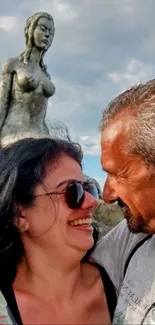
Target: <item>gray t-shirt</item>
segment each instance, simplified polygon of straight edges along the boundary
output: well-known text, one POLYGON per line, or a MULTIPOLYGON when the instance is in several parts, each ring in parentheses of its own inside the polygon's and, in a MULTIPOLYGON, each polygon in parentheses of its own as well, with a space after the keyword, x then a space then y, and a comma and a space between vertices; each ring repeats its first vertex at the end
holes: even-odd
POLYGON ((16 325, 14 324, 18 325, 17 324, 14 320, 10 312, 10 310, 9 310, 5 299, 0 290, 0 325, 5 324, 11 324, 9 325, 13 324, 16 325))
POLYGON ((155 298, 155 235, 143 243, 143 245, 138 248, 132 257, 129 264, 124 279, 124 270, 126 262, 131 252, 135 246, 148 235, 140 233, 138 234, 133 234, 129 231, 125 219, 122 222, 107 234, 101 237, 97 246, 91 256, 91 260, 99 264, 105 268, 118 292, 118 301, 114 317, 113 324, 155 324, 155 298))

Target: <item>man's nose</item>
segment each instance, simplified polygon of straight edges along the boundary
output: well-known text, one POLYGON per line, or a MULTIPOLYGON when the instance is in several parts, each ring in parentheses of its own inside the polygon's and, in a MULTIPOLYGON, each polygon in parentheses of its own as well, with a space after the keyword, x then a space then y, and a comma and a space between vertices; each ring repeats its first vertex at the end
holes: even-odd
POLYGON ((85 190, 85 194, 84 201, 81 208, 83 209, 96 208, 98 205, 98 200, 96 198, 86 191, 85 190))
POLYGON ((109 179, 111 178, 107 177, 104 187, 103 192, 103 199, 105 203, 111 203, 115 202, 118 198, 118 196, 113 186, 113 181, 109 179))

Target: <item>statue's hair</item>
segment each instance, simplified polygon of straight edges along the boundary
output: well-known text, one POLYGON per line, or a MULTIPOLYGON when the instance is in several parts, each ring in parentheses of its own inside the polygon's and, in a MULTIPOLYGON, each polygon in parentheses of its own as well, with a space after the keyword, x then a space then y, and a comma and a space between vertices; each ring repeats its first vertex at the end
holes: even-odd
MULTIPOLYGON (((27 65, 31 55, 33 44, 33 37, 34 31, 39 19, 42 18, 46 18, 52 21, 53 25, 53 34, 55 31, 54 22, 53 18, 50 14, 43 12, 38 12, 31 16, 27 19, 24 31, 25 33, 26 44, 26 48, 24 52, 20 54, 19 59, 19 60, 24 62, 27 65)), ((43 61, 44 56, 47 49, 44 51, 43 52, 41 57, 40 64, 41 68, 46 75, 49 76, 46 69, 46 66, 43 61)))
POLYGON ((131 153, 139 155, 145 162, 149 166, 155 166, 155 79, 153 79, 144 84, 140 84, 133 87, 127 90, 114 99, 103 112, 102 119, 100 123, 100 128, 101 132, 107 127, 115 120, 121 119, 123 115, 128 118, 132 117, 130 121, 130 135, 127 146, 127 151, 131 153))
POLYGON ((90 181, 91 182, 96 186, 98 193, 99 199, 102 199, 102 192, 99 184, 96 179, 89 177, 91 176, 85 175, 86 181, 90 181))

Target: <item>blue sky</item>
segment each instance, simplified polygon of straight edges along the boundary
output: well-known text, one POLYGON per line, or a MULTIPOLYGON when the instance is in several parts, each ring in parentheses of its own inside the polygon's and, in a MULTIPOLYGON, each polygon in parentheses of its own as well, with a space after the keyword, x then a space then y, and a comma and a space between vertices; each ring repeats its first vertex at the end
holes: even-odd
POLYGON ((91 177, 96 179, 100 185, 101 187, 101 191, 103 188, 103 184, 106 178, 106 173, 103 172, 100 164, 100 160, 98 155, 96 156, 85 155, 83 161, 83 169, 85 174, 90 175, 91 175, 91 177))
POLYGON ((102 115, 102 111, 114 97, 127 88, 140 82, 144 82, 155 77, 155 0, 0 0, 0 67, 6 58, 18 56, 23 51, 25 46, 24 33, 25 20, 34 13, 40 11, 44 11, 48 12, 53 16, 55 23, 55 35, 53 44, 46 54, 45 59, 52 80, 56 87, 56 92, 49 102, 47 116, 47 121, 52 122, 61 121, 66 124, 74 138, 82 144, 85 153, 84 164, 84 169, 86 173, 95 178, 103 185, 106 176, 101 171, 99 163, 100 149, 100 137, 98 131, 98 125, 102 115))

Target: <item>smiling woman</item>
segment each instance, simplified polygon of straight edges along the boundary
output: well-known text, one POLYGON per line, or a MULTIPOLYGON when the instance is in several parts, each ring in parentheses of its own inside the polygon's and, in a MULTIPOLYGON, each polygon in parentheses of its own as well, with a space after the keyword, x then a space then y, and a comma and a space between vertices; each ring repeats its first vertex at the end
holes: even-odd
POLYGON ((13 307, 9 305, 10 309, 19 324, 111 324, 110 315, 112 300, 107 297, 104 288, 109 283, 107 293, 115 296, 114 289, 105 271, 98 266, 88 263, 88 257, 96 242, 97 237, 93 224, 93 209, 98 205, 98 193, 96 187, 93 183, 86 181, 82 171, 82 160, 83 154, 79 145, 65 140, 45 138, 39 139, 30 138, 21 140, 0 150, 0 266, 2 277, 1 289, 7 299, 5 283, 13 285, 13 294, 17 300, 16 312, 15 316, 13 307))

